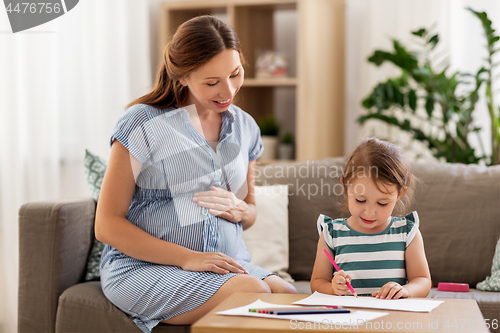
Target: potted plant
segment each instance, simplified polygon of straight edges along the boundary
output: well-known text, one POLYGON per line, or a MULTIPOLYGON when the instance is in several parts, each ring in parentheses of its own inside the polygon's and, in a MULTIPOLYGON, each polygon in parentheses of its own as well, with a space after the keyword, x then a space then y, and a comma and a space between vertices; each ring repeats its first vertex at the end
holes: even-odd
POLYGON ((280 143, 278 149, 278 155, 279 159, 288 160, 293 160, 294 158, 294 137, 292 133, 287 131, 282 135, 280 143))
POLYGON ((269 115, 256 121, 259 127, 261 132, 261 136, 264 147, 264 151, 260 157, 258 161, 270 161, 276 159, 277 151, 277 147, 279 142, 278 137, 279 130, 279 126, 276 120, 273 115, 269 115))
POLYGON ((497 43, 500 39, 491 26, 491 22, 484 12, 480 13, 468 8, 472 13, 481 20, 487 41, 488 57, 484 66, 474 75, 458 72, 449 73, 448 66, 439 69, 434 66, 431 55, 439 41, 439 36, 423 28, 412 33, 423 40, 423 50, 419 52, 409 51, 398 41, 393 39, 393 52, 377 50, 367 60, 378 66, 385 62, 392 63, 401 69, 401 75, 378 84, 362 103, 363 107, 367 109, 367 113, 358 118, 360 125, 373 118, 410 133, 414 139, 425 143, 435 157, 453 163, 477 163, 482 162, 488 165, 500 164, 500 110, 494 103, 491 89, 493 72, 497 65, 492 60, 492 55, 498 51, 497 43), (468 140, 482 129, 474 125, 473 120, 474 111, 482 84, 486 85, 485 98, 491 118, 492 144, 492 152, 489 156, 483 149, 480 141, 481 152, 477 153, 468 140), (424 108, 416 107, 419 105, 425 106, 424 108))

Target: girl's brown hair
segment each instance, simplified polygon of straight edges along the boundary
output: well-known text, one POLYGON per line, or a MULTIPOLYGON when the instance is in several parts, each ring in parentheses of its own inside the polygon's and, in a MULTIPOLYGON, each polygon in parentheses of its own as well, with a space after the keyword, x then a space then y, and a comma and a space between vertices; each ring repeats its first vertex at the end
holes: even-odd
POLYGON ((406 192, 398 201, 395 207, 395 214, 403 214, 411 204, 413 200, 416 179, 412 173, 406 160, 399 148, 392 144, 375 138, 367 138, 362 141, 347 160, 343 176, 344 195, 347 196, 347 189, 349 184, 357 177, 366 176, 372 178, 378 189, 382 192, 387 193, 387 189, 382 185, 395 185, 399 194, 403 193, 406 188, 406 192))
POLYGON ((184 103, 188 96, 188 88, 181 85, 179 78, 187 77, 190 73, 211 60, 215 56, 227 49, 233 49, 239 52, 242 63, 244 62, 238 39, 232 27, 213 16, 205 15, 193 18, 185 22, 179 26, 170 43, 166 46, 163 56, 163 62, 158 72, 155 84, 153 90, 149 93, 133 101, 127 107, 140 103, 149 105, 160 108, 166 108, 184 103))

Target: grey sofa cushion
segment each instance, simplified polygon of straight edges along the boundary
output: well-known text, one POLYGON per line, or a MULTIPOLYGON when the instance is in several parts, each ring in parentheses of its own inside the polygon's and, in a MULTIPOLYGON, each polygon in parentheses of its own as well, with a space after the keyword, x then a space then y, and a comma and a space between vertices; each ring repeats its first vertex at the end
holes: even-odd
POLYGON ((292 284, 296 289, 299 294, 311 294, 310 281, 294 281, 292 284))
POLYGON ((414 209, 418 211, 420 218, 420 229, 424 240, 424 244, 434 286, 441 282, 456 282, 467 283, 473 287, 491 273, 491 266, 496 244, 500 236, 500 166, 490 167, 485 167, 474 165, 450 164, 412 164, 414 174, 421 179, 422 183, 417 186, 414 209))
MULTIPOLYGON (((141 333, 142 331, 137 327, 132 318, 127 315, 108 301, 102 292, 100 282, 95 281, 77 284, 64 291, 60 297, 57 311, 56 328, 56 332, 65 333, 69 332, 110 333, 114 332, 133 333, 141 333)), ((169 325, 160 323, 153 331, 155 332, 182 333, 190 332, 190 326, 181 326, 169 325)))

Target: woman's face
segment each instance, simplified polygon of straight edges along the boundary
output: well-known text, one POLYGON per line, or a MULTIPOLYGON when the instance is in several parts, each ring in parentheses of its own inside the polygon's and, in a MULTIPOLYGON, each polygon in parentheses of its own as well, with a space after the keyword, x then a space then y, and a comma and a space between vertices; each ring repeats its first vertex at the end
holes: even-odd
POLYGON ((244 72, 238 52, 232 49, 227 49, 222 52, 213 58, 207 63, 189 74, 187 77, 180 80, 181 84, 188 87, 189 93, 186 103, 188 105, 195 104, 198 112, 205 112, 209 110, 219 113, 227 110, 231 104, 235 95, 243 84, 244 76, 244 72))

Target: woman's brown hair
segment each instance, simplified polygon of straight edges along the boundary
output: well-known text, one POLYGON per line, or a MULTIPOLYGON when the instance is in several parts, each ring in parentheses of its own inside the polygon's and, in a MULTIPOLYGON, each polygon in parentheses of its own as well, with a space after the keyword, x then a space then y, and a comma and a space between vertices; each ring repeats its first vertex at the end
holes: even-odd
POLYGON ((395 212, 401 214, 409 207, 413 200, 414 190, 416 179, 412 173, 406 160, 399 148, 392 144, 375 138, 365 138, 358 146, 347 160, 342 178, 345 197, 347 193, 348 186, 355 178, 365 176, 372 178, 375 184, 382 193, 387 191, 383 185, 391 184, 396 186, 398 194, 405 193, 398 202, 395 208, 395 212))
POLYGON ((166 108, 184 103, 188 96, 188 88, 181 85, 178 79, 188 76, 190 73, 211 60, 215 56, 227 49, 232 49, 237 50, 243 63, 244 61, 237 36, 231 26, 212 16, 205 15, 193 18, 185 22, 179 26, 171 41, 166 47, 163 54, 163 62, 158 72, 155 84, 153 90, 149 93, 133 101, 127 107, 140 103, 149 105, 160 108, 166 108))

